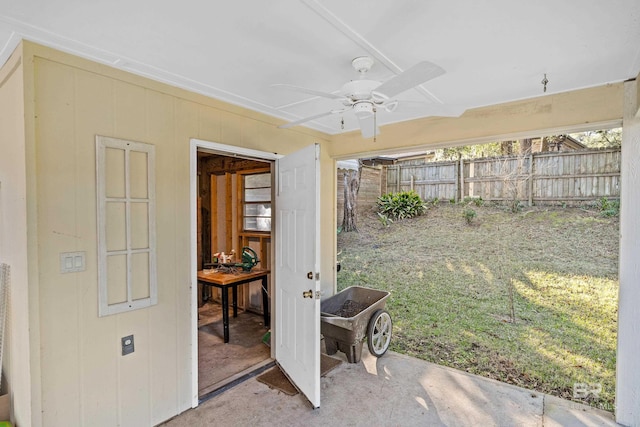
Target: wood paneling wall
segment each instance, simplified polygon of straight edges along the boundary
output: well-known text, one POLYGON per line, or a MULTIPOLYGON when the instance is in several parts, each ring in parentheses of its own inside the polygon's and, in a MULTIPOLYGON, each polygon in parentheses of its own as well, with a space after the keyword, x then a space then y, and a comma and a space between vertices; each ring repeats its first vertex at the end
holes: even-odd
POLYGON ((191 336, 190 203, 189 140, 196 138, 272 152, 288 153, 317 141, 317 135, 281 131, 264 116, 39 46, 29 45, 31 57, 26 62, 33 65, 35 114, 31 122, 35 129, 33 157, 37 171, 32 189, 37 197, 37 245, 39 304, 28 306, 40 327, 36 348, 40 349, 41 384, 42 418, 49 425, 155 425, 191 407, 191 336), (99 318, 97 314, 95 135, 110 136, 153 144, 156 148, 158 292, 158 304, 150 308, 99 318), (60 274, 59 255, 68 251, 87 251, 87 269, 81 273, 60 274), (120 338, 132 334, 135 340, 135 353, 125 356, 120 355, 120 338))

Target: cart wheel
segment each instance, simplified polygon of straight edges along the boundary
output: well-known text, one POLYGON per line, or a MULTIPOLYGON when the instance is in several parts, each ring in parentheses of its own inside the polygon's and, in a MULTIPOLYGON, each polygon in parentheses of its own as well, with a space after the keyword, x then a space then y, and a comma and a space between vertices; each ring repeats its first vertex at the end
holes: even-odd
POLYGON ((384 355, 388 348, 390 343, 392 331, 392 321, 388 312, 384 310, 377 310, 370 319, 368 324, 367 335, 368 347, 371 354, 377 357, 384 355))

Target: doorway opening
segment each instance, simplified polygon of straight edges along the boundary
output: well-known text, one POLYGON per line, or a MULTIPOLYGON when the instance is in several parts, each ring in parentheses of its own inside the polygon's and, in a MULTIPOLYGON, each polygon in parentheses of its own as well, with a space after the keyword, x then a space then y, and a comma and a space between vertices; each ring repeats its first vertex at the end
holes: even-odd
MULTIPOLYGON (((191 284, 190 291, 191 337, 192 407, 197 407, 200 401, 199 395, 206 392, 206 399, 255 374, 257 370, 274 362, 268 359, 248 369, 247 373, 231 374, 225 365, 227 360, 214 360, 215 369, 227 369, 226 379, 205 387, 198 379, 201 370, 199 364, 198 316, 199 284, 223 290, 220 294, 213 290, 213 301, 219 295, 222 308, 229 303, 228 287, 232 289, 233 312, 252 313, 254 301, 262 301, 263 325, 272 324, 269 358, 278 360, 279 366, 316 408, 320 405, 320 252, 321 244, 319 207, 320 193, 320 144, 311 144, 285 156, 256 150, 191 139, 190 150, 190 234, 191 284), (250 247, 266 268, 259 271, 242 272, 236 275, 224 273, 224 280, 219 278, 220 272, 204 271, 207 256, 204 252, 199 256, 198 247, 202 245, 202 232, 198 232, 198 213, 203 204, 199 191, 198 155, 212 154, 223 166, 224 178, 216 176, 214 204, 215 224, 222 222, 225 230, 231 230, 231 247, 220 248, 226 255, 234 249, 236 256, 245 252, 240 247, 250 247), (232 164, 241 164, 242 160, 255 162, 250 167, 233 169, 232 164), (277 235, 270 233, 269 208, 273 211, 273 225, 277 235), (228 195, 222 217, 220 205, 222 194, 228 195), (224 186, 224 192, 218 192, 218 178, 224 186), (304 292, 300 292, 300 283, 305 283, 304 292), (270 175, 271 179, 270 188, 265 182, 270 175), (272 202, 263 198, 270 193, 272 202), (231 207, 231 214, 227 216, 227 206, 231 207), (256 282, 253 289, 250 282, 256 282)), ((229 310, 223 310, 222 342, 227 346, 232 342, 237 317, 224 319, 229 310)), ((215 250, 213 256, 218 253, 218 262, 235 264, 215 250)), ((217 245, 221 238, 211 239, 211 233, 208 239, 217 245)), ((226 234, 222 244, 229 245, 226 234)), ((260 343, 268 342, 263 334, 260 343)))
POLYGON ((196 177, 196 234, 197 246, 195 268, 198 274, 196 339, 197 343, 197 397, 198 401, 272 363, 269 332, 272 248, 271 223, 273 170, 274 161, 197 148, 196 177), (257 274, 255 280, 245 281, 248 272, 257 274), (225 308, 229 316, 224 316, 225 308))

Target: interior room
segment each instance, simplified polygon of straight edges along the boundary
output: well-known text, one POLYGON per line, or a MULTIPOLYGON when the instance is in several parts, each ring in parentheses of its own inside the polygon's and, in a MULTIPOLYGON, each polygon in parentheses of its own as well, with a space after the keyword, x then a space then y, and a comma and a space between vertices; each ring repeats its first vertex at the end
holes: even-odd
MULTIPOLYGON (((204 273, 218 272, 241 278, 249 270, 253 272, 270 269, 271 257, 271 163, 262 161, 226 156, 198 151, 198 222, 197 227, 198 249, 198 270, 204 273)), ((233 317, 232 307, 228 307, 229 317, 228 342, 225 342, 222 296, 222 292, 227 292, 230 300, 234 291, 230 288, 218 288, 198 280, 198 394, 200 398, 218 390, 238 378, 270 362, 270 335, 265 315, 263 295, 263 281, 259 279, 237 286, 237 317, 233 317)), ((270 295, 270 274, 266 275, 267 284, 266 295, 270 295)))

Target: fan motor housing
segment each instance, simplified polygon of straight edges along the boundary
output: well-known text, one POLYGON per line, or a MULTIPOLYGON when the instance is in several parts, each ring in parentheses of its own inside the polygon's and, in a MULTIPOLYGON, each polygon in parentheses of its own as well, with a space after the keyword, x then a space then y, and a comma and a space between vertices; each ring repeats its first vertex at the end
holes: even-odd
POLYGON ((353 101, 364 100, 370 100, 372 90, 379 86, 380 82, 372 80, 354 80, 344 84, 341 90, 345 97, 349 98, 353 101))

